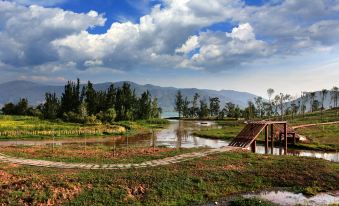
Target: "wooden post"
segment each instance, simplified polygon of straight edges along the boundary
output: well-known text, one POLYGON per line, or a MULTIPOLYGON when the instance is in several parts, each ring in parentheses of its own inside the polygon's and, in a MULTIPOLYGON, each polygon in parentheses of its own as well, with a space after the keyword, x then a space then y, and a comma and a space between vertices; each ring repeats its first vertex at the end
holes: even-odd
POLYGON ((265 128, 265 154, 268 154, 268 125, 266 125, 265 128))
POLYGON ((284 123, 284 139, 285 137, 284 141, 285 139, 284 143, 285 151, 284 149, 284 154, 287 155, 287 142, 288 144, 287 137, 287 123, 284 123))
POLYGON ((254 140, 251 145, 251 149, 254 154, 256 151, 256 140, 254 140))
POLYGON ((274 145, 274 131, 273 124, 271 124, 271 152, 273 155, 274 145))
POLYGON ((297 134, 293 133, 293 145, 296 145, 296 135, 297 134))

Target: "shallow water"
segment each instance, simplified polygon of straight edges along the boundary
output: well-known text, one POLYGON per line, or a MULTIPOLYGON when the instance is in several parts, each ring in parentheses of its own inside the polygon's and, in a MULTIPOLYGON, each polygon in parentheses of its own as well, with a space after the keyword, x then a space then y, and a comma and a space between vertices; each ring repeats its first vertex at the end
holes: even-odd
MULTIPOLYGON (((103 144, 109 146, 124 147, 128 146, 131 147, 135 146, 139 147, 152 146, 163 146, 179 148, 207 147, 214 148, 218 148, 229 145, 229 141, 220 140, 198 137, 192 134, 193 130, 208 128, 221 128, 212 121, 182 121, 172 120, 170 125, 166 128, 154 133, 154 137, 152 134, 133 137, 85 137, 73 139, 61 139, 55 138, 55 140, 38 140, 30 141, 32 140, 4 141, 0 141, 0 146, 21 145, 43 145, 54 144, 58 145, 73 144, 82 144, 86 145, 95 144, 103 144)), ((289 149, 288 152, 289 155, 303 156, 319 158, 325 159, 330 161, 339 162, 339 153, 331 152, 312 151, 304 150, 293 150, 289 149)), ((265 154, 265 147, 261 145, 257 145, 256 152, 261 154, 265 154)), ((285 154, 283 148, 274 148, 273 153, 275 155, 285 154)), ((271 149, 269 147, 269 153, 271 153, 271 149)))
POLYGON ((291 205, 298 205, 296 204, 315 206, 322 205, 339 204, 339 193, 337 192, 333 193, 320 193, 316 195, 311 197, 307 197, 300 193, 298 194, 293 193, 285 191, 264 191, 257 194, 247 194, 242 196, 247 197, 255 197, 270 201, 280 205, 288 206, 291 205))

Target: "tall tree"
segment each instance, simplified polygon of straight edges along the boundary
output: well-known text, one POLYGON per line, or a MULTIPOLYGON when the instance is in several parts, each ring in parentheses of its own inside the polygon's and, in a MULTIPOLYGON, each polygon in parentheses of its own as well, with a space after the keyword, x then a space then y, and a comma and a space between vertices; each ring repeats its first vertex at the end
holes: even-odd
POLYGON ((199 106, 198 104, 199 102, 200 95, 197 93, 195 93, 193 98, 191 112, 191 116, 194 118, 198 116, 199 106))
POLYGON ((304 119, 305 115, 306 109, 306 104, 308 100, 308 96, 309 96, 307 92, 302 92, 301 94, 300 109, 304 119))
POLYGON ((152 106, 151 117, 154 118, 160 118, 161 114, 161 109, 158 104, 158 99, 155 97, 152 102, 152 106))
POLYGON ((175 111, 177 111, 179 115, 179 119, 180 119, 182 114, 183 108, 183 102, 184 102, 182 94, 180 90, 179 90, 176 95, 175 104, 175 111))
POLYGON ((42 107, 42 109, 43 117, 46 119, 52 119, 52 120, 57 118, 59 113, 60 107, 60 103, 55 93, 51 94, 52 93, 46 93, 45 96, 45 102, 42 107))
POLYGON ((21 98, 23 99, 20 99, 16 106, 16 115, 25 115, 27 114, 28 106, 28 100, 25 98, 21 98))
POLYGON ((336 114, 338 115, 338 102, 339 92, 339 88, 335 86, 335 87, 332 88, 331 93, 331 98, 333 102, 333 106, 336 110, 336 114))
POLYGON ((208 106, 206 102, 202 100, 200 100, 200 103, 199 116, 200 119, 207 118, 209 115, 209 110, 208 106))
POLYGON ((148 90, 144 92, 143 92, 141 96, 141 97, 138 102, 139 102, 138 108, 137 112, 138 114, 137 118, 140 119, 149 119, 151 118, 152 104, 151 96, 148 90))
POLYGON ((78 78, 76 83, 75 83, 71 81, 67 81, 69 82, 65 85, 64 92, 62 95, 61 100, 61 116, 63 113, 72 112, 77 113, 79 108, 81 104, 80 93, 80 81, 78 78))
POLYGON ((257 97, 256 99, 255 97, 255 101, 257 112, 261 119, 263 117, 264 113, 265 109, 264 111, 264 107, 263 98, 261 97, 257 97))
POLYGON ((268 116, 271 117, 271 116, 273 112, 273 110, 272 99, 271 99, 275 91, 273 90, 275 89, 270 88, 268 90, 267 88, 267 93, 269 100, 269 106, 268 104, 266 108, 268 116))
POLYGON ((210 115, 213 117, 217 117, 219 113, 220 109, 220 101, 218 97, 212 97, 214 98, 209 98, 209 102, 210 106, 209 105, 210 115))
POLYGON ((89 80, 86 87, 85 95, 86 94, 85 102, 86 102, 88 114, 91 115, 95 115, 97 112, 97 105, 98 107, 97 100, 97 94, 94 88, 92 83, 89 80))
POLYGON ((185 97, 183 101, 182 107, 182 111, 183 117, 187 118, 188 116, 189 118, 189 111, 190 111, 189 107, 190 101, 189 102, 188 97, 185 97))
POLYGON ((321 120, 323 117, 323 110, 325 109, 324 106, 324 102, 328 93, 328 90, 327 89, 323 89, 321 92, 321 120))
POLYGON ((311 112, 315 111, 314 110, 314 105, 316 94, 316 92, 311 92, 310 94, 309 92, 309 97, 311 112))

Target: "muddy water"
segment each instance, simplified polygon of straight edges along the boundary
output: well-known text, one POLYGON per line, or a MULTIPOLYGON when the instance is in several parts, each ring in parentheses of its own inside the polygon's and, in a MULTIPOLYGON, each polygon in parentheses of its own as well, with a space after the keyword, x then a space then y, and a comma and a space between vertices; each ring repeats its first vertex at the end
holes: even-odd
MULTIPOLYGON (((221 128, 213 122, 209 121, 171 121, 171 123, 167 128, 149 135, 146 135, 134 137, 104 137, 100 138, 96 137, 93 138, 85 137, 74 139, 57 139, 53 140, 19 141, 0 141, 0 146, 21 145, 39 145, 54 144, 58 145, 77 144, 83 144, 87 145, 92 144, 102 144, 110 146, 122 147, 145 146, 163 146, 179 148, 207 147, 218 148, 229 145, 229 141, 211 139, 199 137, 192 134, 192 130, 197 130, 205 128, 221 128)), ((339 153, 332 153, 315 151, 299 150, 288 150, 289 155, 303 156, 319 158, 325 159, 331 161, 339 162, 339 153)), ((280 148, 273 148, 273 154, 276 155, 284 154, 284 150, 280 148)), ((265 146, 257 145, 256 151, 261 154, 265 154, 265 146)), ((271 149, 268 150, 271 154, 271 149)))

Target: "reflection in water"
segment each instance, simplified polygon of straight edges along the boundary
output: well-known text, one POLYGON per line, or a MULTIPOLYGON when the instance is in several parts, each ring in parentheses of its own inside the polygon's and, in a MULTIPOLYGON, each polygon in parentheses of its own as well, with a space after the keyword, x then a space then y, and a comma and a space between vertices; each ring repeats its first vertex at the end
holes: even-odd
MULTIPOLYGON (((126 137, 122 136, 116 137, 98 137, 88 138, 86 137, 74 139, 62 139, 54 141, 50 140, 30 141, 0 141, 0 146, 21 145, 53 145, 53 143, 57 145, 72 144, 77 144, 90 145, 101 144, 109 146, 113 148, 120 147, 152 147, 153 145, 170 147, 175 148, 185 148, 202 147, 219 148, 224 146, 228 146, 229 142, 224 140, 210 139, 198 137, 192 134, 192 130, 199 130, 203 128, 219 128, 221 127, 211 121, 179 121, 173 120, 167 128, 159 131, 154 134, 154 139, 152 133, 143 135, 139 135, 132 137, 126 137)), ((320 158, 332 161, 339 162, 339 153, 329 153, 316 151, 298 150, 291 150, 289 149, 287 153, 291 155, 313 157, 320 158)), ((284 154, 284 148, 273 148, 273 154, 275 155, 284 154)), ((265 154, 265 147, 261 145, 257 145, 256 152, 261 154, 265 154)))
POLYGON ((253 195, 253 194, 244 195, 244 197, 256 197, 270 201, 276 203, 280 205, 322 205, 339 204, 339 194, 331 194, 321 193, 311 197, 306 197, 302 194, 295 194, 290 192, 284 191, 271 191, 269 192, 265 191, 258 194, 253 195))

